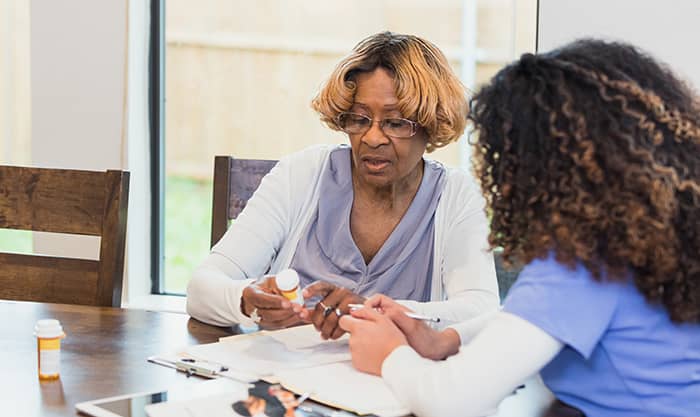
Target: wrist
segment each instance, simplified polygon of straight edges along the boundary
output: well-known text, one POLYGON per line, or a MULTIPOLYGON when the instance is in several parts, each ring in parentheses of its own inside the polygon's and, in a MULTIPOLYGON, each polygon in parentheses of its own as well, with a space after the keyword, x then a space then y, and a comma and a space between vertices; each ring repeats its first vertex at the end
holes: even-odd
POLYGON ((246 317, 250 317, 250 316, 246 309, 247 305, 245 301, 245 294, 249 289, 249 287, 246 287, 241 294, 240 305, 239 305, 241 313, 246 317))
POLYGON ((437 360, 443 360, 457 353, 461 344, 459 335, 453 328, 447 328, 439 333, 438 343, 435 344, 436 347, 432 359, 437 360))
POLYGON ((384 363, 395 351, 404 346, 410 346, 407 341, 402 342, 404 343, 399 342, 391 345, 390 346, 384 353, 381 360, 380 367, 380 373, 382 368, 384 363))

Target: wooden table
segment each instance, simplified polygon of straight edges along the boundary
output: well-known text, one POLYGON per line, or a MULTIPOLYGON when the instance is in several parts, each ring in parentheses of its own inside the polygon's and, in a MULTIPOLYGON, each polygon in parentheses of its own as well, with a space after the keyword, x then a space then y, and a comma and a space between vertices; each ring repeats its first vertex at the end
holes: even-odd
POLYGON ((218 338, 235 332, 234 328, 219 328, 207 325, 181 314, 98 307, 22 302, 0 301, 0 353, 2 357, 2 372, 0 386, 1 416, 76 416, 74 404, 83 401, 141 391, 148 391, 200 382, 198 377, 189 378, 171 369, 149 363, 145 359, 151 355, 170 352, 187 345, 215 342, 218 338), (62 343, 61 376, 57 381, 39 382, 37 374, 37 349, 33 329, 37 319, 54 318, 60 320, 67 336, 62 343))
MULTIPOLYGON (((215 342, 219 337, 237 333, 236 328, 219 328, 207 325, 181 314, 111 308, 23 302, 0 301, 0 315, 2 322, 0 337, 0 352, 3 356, 0 382, 0 416, 76 416, 74 404, 84 401, 129 393, 192 385, 203 381, 196 377, 188 378, 172 369, 148 363, 146 357, 171 352, 183 346, 215 342), (52 317, 60 320, 67 335, 62 344, 61 380, 42 382, 38 381, 36 343, 33 331, 36 320, 52 317)), ((504 400, 496 417, 539 416, 551 399, 551 394, 535 380, 527 382, 527 388, 504 400)))

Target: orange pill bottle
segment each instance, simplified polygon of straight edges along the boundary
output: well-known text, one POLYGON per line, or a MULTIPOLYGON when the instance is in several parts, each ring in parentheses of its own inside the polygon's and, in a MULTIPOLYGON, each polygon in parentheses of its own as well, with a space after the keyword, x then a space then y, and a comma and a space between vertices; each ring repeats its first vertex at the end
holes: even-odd
POLYGON ((61 325, 59 321, 54 319, 46 319, 37 321, 34 334, 37 339, 38 375, 40 380, 54 380, 60 378, 60 363, 61 341, 65 336, 61 325))
POLYGON ((276 274, 275 278, 277 286, 283 296, 292 302, 303 305, 304 301, 301 290, 299 277, 297 272, 292 269, 285 269, 276 274))

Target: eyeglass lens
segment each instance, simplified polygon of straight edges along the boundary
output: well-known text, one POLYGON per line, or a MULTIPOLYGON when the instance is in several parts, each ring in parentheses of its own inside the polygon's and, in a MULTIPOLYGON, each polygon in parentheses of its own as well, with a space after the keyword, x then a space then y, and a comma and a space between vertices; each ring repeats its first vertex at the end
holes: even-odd
MULTIPOLYGON (((344 131, 351 134, 358 134, 363 133, 370 129, 372 123, 372 119, 365 115, 354 113, 342 113, 337 117, 338 126, 344 131)), ((407 138, 415 135, 415 124, 409 120, 400 118, 387 118, 379 121, 381 129, 386 135, 399 138, 407 138)))

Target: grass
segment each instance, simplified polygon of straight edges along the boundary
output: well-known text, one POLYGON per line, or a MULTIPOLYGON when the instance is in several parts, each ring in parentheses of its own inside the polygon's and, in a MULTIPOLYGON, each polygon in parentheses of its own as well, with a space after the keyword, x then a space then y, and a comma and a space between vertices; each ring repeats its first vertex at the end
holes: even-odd
POLYGON ((165 197, 165 291, 169 293, 184 293, 188 281, 194 268, 204 259, 209 252, 211 220, 212 180, 205 181, 181 176, 167 176, 166 180, 165 197))
POLYGON ((30 253, 32 253, 32 232, 20 230, 0 229, 0 252, 30 253))
MULTIPOLYGON (((209 251, 211 219, 212 181, 204 181, 182 176, 168 176, 166 180, 165 223, 165 286, 164 291, 170 293, 184 293, 193 269, 205 258, 209 251)), ((32 232, 18 230, 0 229, 0 252, 32 253, 32 232)))

